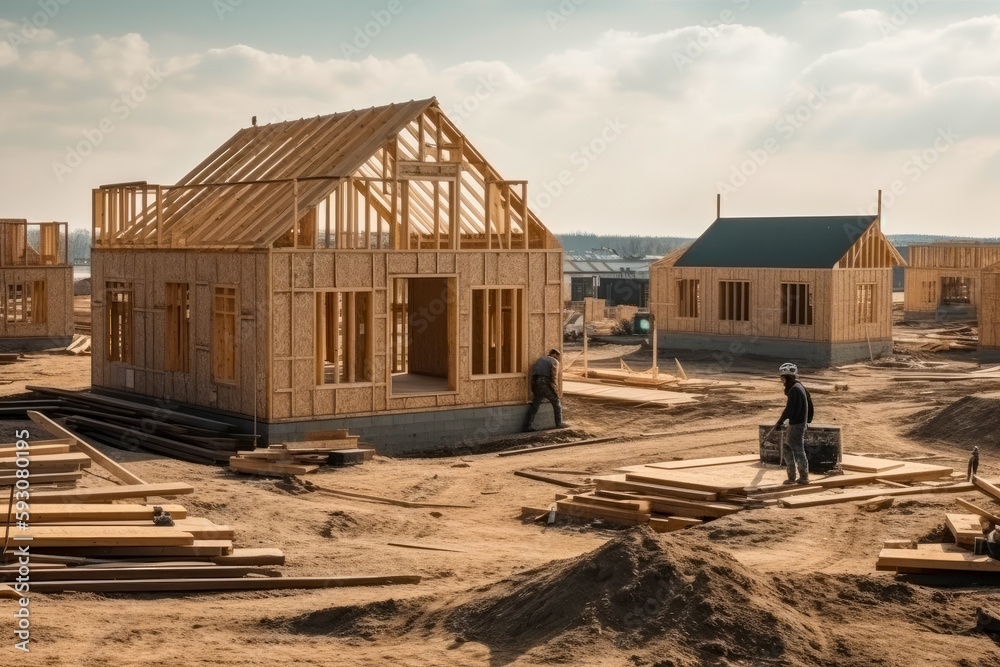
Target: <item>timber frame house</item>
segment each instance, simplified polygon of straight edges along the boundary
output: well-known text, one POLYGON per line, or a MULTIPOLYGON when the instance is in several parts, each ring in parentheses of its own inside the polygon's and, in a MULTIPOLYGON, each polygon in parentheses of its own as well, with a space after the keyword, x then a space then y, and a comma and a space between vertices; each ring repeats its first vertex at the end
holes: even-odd
POLYGON ((267 438, 297 439, 323 421, 328 428, 354 428, 373 441, 398 447, 401 427, 415 444, 413 413, 447 413, 450 417, 423 416, 430 429, 466 435, 496 416, 490 433, 518 430, 530 395, 528 372, 534 360, 562 342, 562 248, 527 206, 527 182, 504 180, 431 99, 242 129, 174 186, 127 183, 103 186, 93 191, 93 384, 96 389, 133 393, 247 419, 267 438), (450 412, 476 408, 462 416, 450 412))
POLYGON ((910 245, 904 284, 904 315, 906 320, 936 319, 940 321, 953 320, 976 320, 983 296, 982 284, 986 277, 983 272, 1000 261, 1000 243, 950 241, 945 242, 910 245))
POLYGON ((717 219, 689 248, 678 250, 651 265, 651 307, 661 349, 713 350, 715 358, 724 365, 733 364, 738 357, 745 354, 812 363, 836 363, 892 354, 892 267, 906 263, 880 230, 880 216, 841 216, 722 218, 717 206, 717 219))
POLYGON ((74 332, 72 267, 68 260, 67 222, 29 222, 23 219, 0 219, 0 347, 4 350, 33 349, 66 346, 71 340, 74 332))

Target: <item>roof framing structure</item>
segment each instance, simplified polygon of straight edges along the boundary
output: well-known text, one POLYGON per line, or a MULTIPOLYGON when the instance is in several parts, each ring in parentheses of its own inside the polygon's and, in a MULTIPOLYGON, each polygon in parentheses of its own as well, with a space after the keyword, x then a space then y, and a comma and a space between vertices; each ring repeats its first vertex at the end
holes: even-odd
POLYGON ((138 182, 105 185, 93 191, 93 242, 95 247, 198 248, 238 249, 272 247, 279 243, 293 246, 362 249, 503 249, 559 247, 557 241, 528 208, 526 181, 504 180, 431 99, 241 129, 172 187, 138 182))

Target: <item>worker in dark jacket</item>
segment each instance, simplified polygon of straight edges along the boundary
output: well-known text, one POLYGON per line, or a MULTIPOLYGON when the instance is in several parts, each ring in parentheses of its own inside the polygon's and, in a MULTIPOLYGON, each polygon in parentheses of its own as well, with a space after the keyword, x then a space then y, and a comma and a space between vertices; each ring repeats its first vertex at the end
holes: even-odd
POLYGON ((784 392, 787 398, 786 406, 775 426, 776 430, 781 428, 784 422, 788 419, 788 429, 783 452, 788 478, 783 484, 809 484, 807 456, 805 452, 804 441, 807 425, 813 418, 813 405, 808 392, 799 380, 797 368, 794 364, 785 363, 779 369, 784 385, 784 392), (796 467, 798 471, 798 478, 796 481, 796 467))
POLYGON ((533 397, 528 413, 524 431, 531 431, 534 418, 543 400, 548 400, 552 405, 557 428, 564 428, 568 426, 562 421, 562 408, 557 390, 557 384, 560 352, 553 348, 547 355, 540 358, 533 366, 531 382, 533 397))

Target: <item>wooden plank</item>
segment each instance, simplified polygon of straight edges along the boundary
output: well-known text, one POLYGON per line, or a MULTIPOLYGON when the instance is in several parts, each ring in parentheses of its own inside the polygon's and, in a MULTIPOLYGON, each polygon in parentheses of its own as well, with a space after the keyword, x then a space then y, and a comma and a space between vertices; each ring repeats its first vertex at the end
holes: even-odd
MULTIPOLYGON (((31 443, 29 451, 31 455, 63 454, 70 453, 72 447, 68 444, 41 444, 31 443)), ((0 446, 0 457, 7 457, 13 455, 14 446, 0 446)))
POLYGON ((49 468, 70 467, 89 467, 93 461, 86 454, 78 452, 71 452, 62 454, 49 454, 35 455, 31 454, 25 457, 0 458, 0 471, 8 471, 18 468, 17 464, 18 458, 27 458, 30 462, 31 469, 41 471, 49 468))
POLYGON ((392 575, 388 576, 332 577, 256 577, 205 579, 148 579, 116 581, 59 581, 32 583, 32 592, 41 593, 70 592, 143 592, 211 591, 248 590, 311 589, 362 586, 408 585, 420 583, 421 577, 414 575, 392 575))
POLYGON ((618 491, 630 491, 650 495, 671 497, 709 502, 717 500, 716 492, 649 483, 626 481, 626 475, 605 476, 594 478, 597 490, 618 491))
POLYGON ((388 546, 421 550, 440 551, 444 552, 463 553, 468 553, 465 551, 456 549, 437 546, 414 544, 410 543, 388 542, 388 546))
POLYGON ((877 559, 877 569, 882 569, 912 568, 926 570, 938 570, 972 572, 1000 572, 1000 560, 994 559, 987 555, 976 555, 968 551, 942 552, 919 549, 882 549, 877 559))
POLYGON ((651 501, 637 498, 613 498, 582 494, 567 497, 572 502, 593 505, 610 509, 616 509, 626 511, 642 513, 651 513, 651 501))
POLYGON ((975 487, 977 489, 995 501, 1000 502, 1000 489, 995 484, 988 482, 980 477, 974 475, 972 479, 972 483, 975 487))
MULTIPOLYGON (((39 570, 33 563, 31 569, 31 583, 46 581, 119 580, 188 578, 194 579, 243 577, 250 573, 263 574, 268 572, 253 566, 180 566, 160 567, 152 566, 140 567, 68 567, 62 566, 56 569, 39 570)), ((0 581, 14 581, 19 576, 16 569, 8 572, 0 572, 0 581)), ((269 576, 278 576, 277 571, 270 571, 269 576)))
POLYGON ((251 566, 274 565, 283 565, 285 562, 285 557, 281 550, 276 548, 241 548, 235 549, 228 555, 217 556, 212 558, 212 562, 221 565, 246 565, 251 566))
POLYGON ((319 469, 319 465, 302 465, 279 463, 254 459, 249 459, 233 456, 230 460, 230 468, 239 472, 268 476, 298 475, 311 473, 319 469))
POLYGON ((996 525, 1000 525, 1000 517, 970 502, 960 498, 956 498, 955 500, 958 505, 971 512, 990 521, 996 525))
POLYGON ((513 456, 543 451, 548 451, 558 449, 583 445, 594 444, 615 440, 620 436, 611 436, 599 438, 589 439, 565 443, 535 447, 511 451, 501 452, 497 455, 501 457, 513 456))
POLYGON ((651 504, 651 509, 654 513, 696 518, 709 517, 716 518, 736 513, 743 510, 743 506, 735 504, 716 502, 709 503, 666 497, 644 495, 638 496, 616 491, 597 490, 596 494, 601 497, 620 499, 637 499, 648 500, 651 504))
POLYGON ((155 484, 140 484, 117 487, 104 487, 88 489, 80 488, 64 491, 50 491, 31 493, 31 503, 74 503, 103 502, 131 498, 154 497, 166 497, 194 493, 193 487, 187 484, 179 483, 159 483, 155 484))
POLYGON ((649 525, 652 530, 659 533, 671 532, 693 526, 702 524, 704 522, 694 518, 667 516, 669 517, 662 517, 652 516, 649 521, 649 525))
POLYGON ((161 558, 165 557, 201 559, 227 555, 232 553, 232 542, 228 540, 194 540, 192 544, 183 545, 127 546, 77 547, 68 548, 64 547, 45 547, 45 554, 64 555, 98 559, 121 558, 161 558))
POLYGON ((868 457, 844 454, 841 461, 843 469, 852 471, 870 473, 876 473, 901 468, 905 465, 905 462, 879 459, 872 457, 868 457))
POLYGON ((757 453, 752 455, 741 455, 725 457, 721 457, 665 462, 645 464, 647 467, 660 469, 673 470, 706 467, 738 463, 759 461, 761 459, 757 453))
POLYGON ((956 544, 970 546, 974 545, 975 538, 984 536, 983 531, 980 525, 981 518, 975 514, 958 514, 946 513, 945 518, 947 527, 954 537, 956 544))
POLYGON ((576 488, 587 485, 582 482, 560 479, 523 470, 515 470, 514 475, 538 481, 546 482, 567 488, 576 488))
MULTIPOLYGON (((69 504, 49 503, 31 507, 30 512, 30 523, 48 523, 57 521, 114 520, 153 520, 153 506, 149 505, 125 504, 69 504)), ((179 505, 162 505, 163 510, 170 513, 174 519, 184 519, 187 515, 186 509, 179 505)), ((16 510, 12 510, 11 516, 16 515, 16 510)))
MULTIPOLYGON (((235 531, 231 526, 214 524, 210 520, 198 518, 190 519, 177 519, 170 528, 188 533, 196 540, 233 540, 235 531)), ((77 527, 85 526, 94 527, 121 527, 125 526, 138 527, 153 527, 152 521, 134 520, 104 521, 95 520, 93 521, 62 521, 46 522, 44 526, 77 527)))
MULTIPOLYGON (((37 485, 61 482, 69 482, 81 479, 83 473, 78 470, 74 472, 61 472, 33 473, 31 476, 31 482, 34 488, 37 485)), ((0 486, 11 486, 16 484, 19 478, 14 475, 8 475, 6 476, 0 476, 0 486)))
POLYGON ((15 538, 30 538, 31 548, 60 547, 177 546, 189 545, 194 542, 194 538, 190 533, 166 527, 100 526, 70 526, 33 525, 27 530, 16 530, 15 538))
POLYGON ((886 489, 846 491, 838 495, 828 496, 815 496, 787 498, 779 500, 782 505, 789 508, 808 507, 843 503, 874 498, 881 496, 893 496, 916 495, 931 493, 958 493, 970 491, 974 488, 971 483, 960 483, 935 487, 915 487, 903 489, 886 489))
POLYGON ((640 525, 648 523, 651 514, 617 510, 568 501, 557 501, 557 513, 578 518, 599 519, 622 525, 640 525))

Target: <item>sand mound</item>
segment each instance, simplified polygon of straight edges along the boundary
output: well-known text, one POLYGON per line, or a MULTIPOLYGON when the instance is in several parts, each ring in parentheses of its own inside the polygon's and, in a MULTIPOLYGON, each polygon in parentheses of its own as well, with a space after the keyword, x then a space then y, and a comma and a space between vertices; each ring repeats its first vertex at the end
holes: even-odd
POLYGON ((810 622, 781 603, 781 594, 764 578, 759 577, 724 552, 708 546, 695 547, 682 541, 661 538, 644 529, 633 529, 582 557, 552 563, 529 574, 495 584, 476 600, 458 607, 449 617, 449 625, 469 640, 484 642, 495 654, 517 654, 530 647, 540 647, 546 661, 561 661, 585 644, 610 640, 616 649, 672 656, 664 665, 710 664, 725 660, 769 662, 786 658, 791 646, 809 651, 820 633, 810 622))
MULTIPOLYGON (((829 575, 818 572, 771 575, 756 574, 726 552, 706 544, 701 530, 658 536, 644 527, 627 530, 596 550, 571 559, 556 561, 487 586, 447 595, 334 607, 288 618, 262 619, 262 626, 273 631, 334 637, 356 647, 373 641, 408 642, 438 638, 452 649, 472 641, 487 647, 490 664, 625 665, 632 667, 733 667, 747 665, 778 665, 796 667, 861 667, 943 663, 914 663, 909 658, 929 648, 900 645, 896 637, 917 625, 933 647, 941 635, 966 634, 974 624, 976 606, 984 601, 961 591, 955 593, 931 590, 883 576, 829 575)), ((982 661, 957 663, 967 667, 993 665, 994 654, 986 651, 982 661)))
POLYGON ((913 437, 947 442, 957 445, 967 446, 970 452, 973 446, 978 446, 982 449, 1000 450, 1000 393, 986 393, 967 396, 944 408, 929 419, 912 430, 909 435, 913 437))

